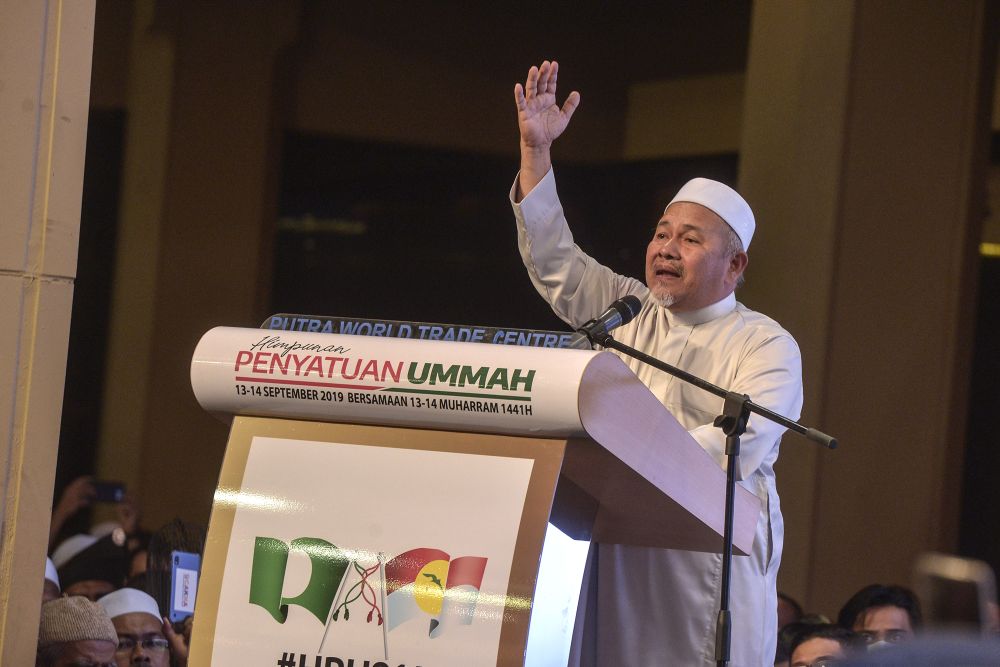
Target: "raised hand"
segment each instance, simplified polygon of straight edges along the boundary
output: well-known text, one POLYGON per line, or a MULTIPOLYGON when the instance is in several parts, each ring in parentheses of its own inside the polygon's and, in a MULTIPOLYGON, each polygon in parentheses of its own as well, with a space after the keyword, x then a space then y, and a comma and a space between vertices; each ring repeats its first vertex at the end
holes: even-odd
POLYGON ((556 61, 544 61, 540 67, 532 66, 529 71, 525 85, 516 84, 514 92, 517 109, 522 148, 533 149, 547 149, 555 139, 559 137, 567 126, 580 101, 580 94, 576 91, 571 92, 560 109, 556 101, 558 66, 556 61))
POLYGON ((54 542, 65 522, 83 508, 91 504, 96 494, 91 476, 82 476, 75 479, 65 487, 53 511, 50 523, 49 547, 54 546, 54 542))
POLYGON ((568 95, 561 108, 556 102, 558 63, 554 61, 544 61, 540 67, 531 66, 524 87, 519 83, 515 85, 514 93, 518 114, 518 122, 520 133, 521 165, 514 200, 519 201, 537 185, 551 168, 551 145, 565 130, 580 101, 580 94, 574 90, 568 95))

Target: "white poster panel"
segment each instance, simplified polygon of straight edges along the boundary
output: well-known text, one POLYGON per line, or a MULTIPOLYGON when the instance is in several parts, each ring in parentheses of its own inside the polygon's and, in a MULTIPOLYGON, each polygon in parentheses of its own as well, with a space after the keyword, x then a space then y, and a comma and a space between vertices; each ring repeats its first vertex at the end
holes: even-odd
POLYGON ((212 661, 215 665, 339 667, 349 665, 428 667, 495 665, 513 553, 533 461, 526 459, 260 437, 253 439, 241 488, 217 490, 217 502, 234 502, 236 509, 221 590, 212 661))

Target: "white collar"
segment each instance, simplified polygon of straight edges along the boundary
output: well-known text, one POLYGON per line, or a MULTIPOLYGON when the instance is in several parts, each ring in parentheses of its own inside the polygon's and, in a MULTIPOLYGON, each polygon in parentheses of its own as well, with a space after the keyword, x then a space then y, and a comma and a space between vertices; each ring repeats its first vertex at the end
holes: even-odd
POLYGON ((718 318, 728 314, 736 308, 736 300, 734 292, 730 292, 727 296, 717 302, 698 310, 675 313, 665 308, 668 323, 671 327, 676 326, 695 326, 718 318))

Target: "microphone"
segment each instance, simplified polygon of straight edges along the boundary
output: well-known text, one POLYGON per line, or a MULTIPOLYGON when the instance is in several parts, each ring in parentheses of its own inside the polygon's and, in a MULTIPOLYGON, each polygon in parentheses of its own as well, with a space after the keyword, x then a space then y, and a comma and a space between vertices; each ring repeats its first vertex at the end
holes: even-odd
POLYGON ((577 330, 594 343, 601 344, 611 330, 630 322, 641 311, 641 301, 635 295, 628 295, 613 302, 604 313, 586 323, 577 330))

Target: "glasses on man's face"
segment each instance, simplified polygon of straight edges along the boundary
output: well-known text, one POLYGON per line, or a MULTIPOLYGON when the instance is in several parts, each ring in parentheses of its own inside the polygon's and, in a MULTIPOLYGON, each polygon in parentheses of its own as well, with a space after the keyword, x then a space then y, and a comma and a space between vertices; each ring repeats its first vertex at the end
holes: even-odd
POLYGON ((117 649, 117 653, 125 653, 132 652, 138 644, 145 650, 153 652, 158 651, 162 652, 167 650, 169 646, 169 642, 163 637, 146 637, 139 640, 129 637, 120 637, 117 649))

